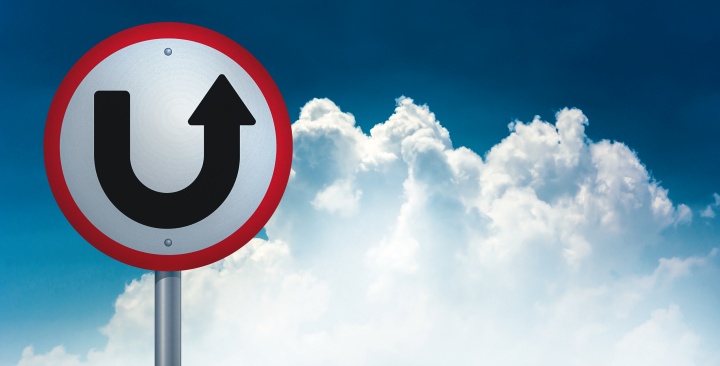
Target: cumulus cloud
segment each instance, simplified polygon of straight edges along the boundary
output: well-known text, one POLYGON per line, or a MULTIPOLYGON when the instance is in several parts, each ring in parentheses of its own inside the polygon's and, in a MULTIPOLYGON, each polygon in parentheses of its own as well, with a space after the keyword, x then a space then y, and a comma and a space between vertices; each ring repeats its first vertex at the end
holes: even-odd
MULTIPOLYGON (((327 99, 314 99, 305 105, 293 126, 294 152, 292 177, 280 207, 266 227, 268 240, 256 239, 231 256, 209 267, 183 272, 183 358, 187 364, 248 365, 528 365, 710 365, 719 355, 705 340, 708 335, 686 320, 673 288, 675 283, 716 265, 717 250, 692 256, 657 257, 648 266, 647 251, 662 244, 664 232, 693 221, 689 207, 675 203, 626 144, 604 140, 594 142, 584 134, 589 120, 579 109, 561 109, 552 124, 536 116, 531 122, 513 121, 508 136, 482 156, 465 147, 454 147, 449 134, 428 107, 401 96, 391 117, 365 134, 355 123, 355 118, 327 99)), ((152 362, 153 276, 147 275, 129 284, 115 304, 115 315, 101 331, 109 340, 105 347, 80 356, 67 354, 61 346, 43 354, 26 347, 18 365, 108 365, 152 362)))
POLYGON ((701 213, 701 217, 706 218, 714 218, 716 215, 714 208, 720 206, 720 195, 716 193, 713 194, 714 200, 714 202, 706 206, 706 207, 701 213))
POLYGON ((667 309, 658 309, 652 312, 650 319, 628 332, 616 346, 621 355, 626 355, 618 360, 615 365, 685 365, 696 365, 693 359, 699 347, 700 340, 698 336, 690 330, 682 321, 682 315, 677 305, 672 304, 667 309))

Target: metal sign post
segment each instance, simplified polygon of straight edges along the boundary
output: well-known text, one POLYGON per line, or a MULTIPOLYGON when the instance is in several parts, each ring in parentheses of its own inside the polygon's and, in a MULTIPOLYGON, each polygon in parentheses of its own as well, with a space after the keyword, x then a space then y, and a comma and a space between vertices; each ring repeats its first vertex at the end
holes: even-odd
POLYGON ((155 366, 181 366, 181 271, 175 271, 169 272, 163 271, 155 271, 155 366))

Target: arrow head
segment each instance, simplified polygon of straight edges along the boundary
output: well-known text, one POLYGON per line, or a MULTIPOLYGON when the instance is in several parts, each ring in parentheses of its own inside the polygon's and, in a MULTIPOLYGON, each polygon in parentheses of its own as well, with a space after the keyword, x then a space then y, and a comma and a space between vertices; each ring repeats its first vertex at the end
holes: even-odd
POLYGON ((220 74, 191 116, 187 122, 191 125, 253 125, 257 122, 244 103, 225 76, 226 75, 220 74))

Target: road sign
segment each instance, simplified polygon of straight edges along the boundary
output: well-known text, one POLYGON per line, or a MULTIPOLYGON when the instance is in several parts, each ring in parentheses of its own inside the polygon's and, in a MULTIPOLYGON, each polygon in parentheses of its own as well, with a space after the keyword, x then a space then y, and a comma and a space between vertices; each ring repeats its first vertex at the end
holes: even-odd
POLYGON ((202 27, 179 23, 154 23, 125 30, 106 39, 87 52, 66 75, 53 99, 46 123, 44 147, 46 170, 52 191, 62 211, 72 225, 87 241, 106 254, 126 264, 158 271, 186 270, 215 262, 239 249, 261 230, 278 205, 288 181, 292 157, 292 138, 288 113, 278 89, 265 69, 249 52, 227 37, 202 27))

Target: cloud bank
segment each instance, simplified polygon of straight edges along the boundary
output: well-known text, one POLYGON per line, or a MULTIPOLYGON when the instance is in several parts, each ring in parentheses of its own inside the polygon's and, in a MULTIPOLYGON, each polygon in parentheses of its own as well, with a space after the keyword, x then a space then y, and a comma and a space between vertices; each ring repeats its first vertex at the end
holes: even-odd
MULTIPOLYGON (((280 207, 266 227, 268 240, 255 239, 237 253, 211 266, 183 272, 183 362, 187 364, 250 365, 715 365, 720 363, 712 334, 689 323, 679 303, 676 283, 717 268, 717 250, 693 256, 647 259, 646 249, 660 244, 664 231, 693 221, 689 207, 674 204, 631 149, 619 142, 589 140, 584 132, 589 119, 578 109, 559 110, 554 123, 536 119, 509 123, 510 134, 482 156, 464 147, 454 148, 448 132, 429 109, 401 96, 391 117, 366 133, 356 126, 354 117, 325 98, 307 102, 293 126, 294 150, 292 178, 280 207)), ((45 354, 26 347, 17 366, 44 365, 105 365, 150 364, 153 359, 153 276, 149 274, 130 283, 116 301, 115 314, 101 331, 109 340, 105 348, 82 355, 69 355, 61 345, 45 354)))

